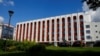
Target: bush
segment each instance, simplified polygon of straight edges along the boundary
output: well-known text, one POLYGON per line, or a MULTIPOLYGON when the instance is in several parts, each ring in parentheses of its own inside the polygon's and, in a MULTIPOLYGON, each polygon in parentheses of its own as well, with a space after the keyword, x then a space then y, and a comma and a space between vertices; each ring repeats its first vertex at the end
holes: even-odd
POLYGON ((100 41, 96 41, 94 44, 95 47, 100 47, 100 41))
POLYGON ((81 47, 85 45, 82 41, 77 41, 73 43, 73 47, 81 47))
POLYGON ((45 49, 45 45, 41 44, 37 44, 30 47, 30 48, 25 51, 28 52, 41 52, 45 51, 46 47, 45 49))
POLYGON ((14 41, 10 40, 4 40, 0 39, 0 49, 4 51, 5 50, 9 47, 14 45, 14 41))
POLYGON ((17 51, 17 50, 16 46, 9 46, 11 47, 7 47, 7 51, 17 51))
POLYGON ((16 44, 17 50, 24 51, 25 51, 35 44, 34 42, 30 42, 24 41, 26 42, 20 42, 16 44))
POLYGON ((7 51, 24 51, 28 49, 32 46, 36 44, 33 42, 27 42, 29 41, 22 42, 18 42, 10 40, 2 40, 1 38, 0 43, 0 50, 7 51))

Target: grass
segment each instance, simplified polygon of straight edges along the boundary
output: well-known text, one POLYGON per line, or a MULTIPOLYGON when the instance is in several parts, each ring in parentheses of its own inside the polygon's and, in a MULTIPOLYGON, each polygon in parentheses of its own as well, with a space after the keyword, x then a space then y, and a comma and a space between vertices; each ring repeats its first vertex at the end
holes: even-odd
POLYGON ((89 51, 100 52, 100 47, 58 47, 50 46, 45 48, 48 50, 56 50, 61 51, 59 50, 70 51, 89 51))
POLYGON ((100 47, 92 47, 94 48, 88 47, 59 47, 49 46, 45 48, 47 49, 41 52, 40 51, 33 53, 35 52, 28 53, 20 51, 10 52, 0 52, 0 56, 77 56, 75 55, 80 56, 96 56, 100 55, 99 52, 100 54, 100 47))

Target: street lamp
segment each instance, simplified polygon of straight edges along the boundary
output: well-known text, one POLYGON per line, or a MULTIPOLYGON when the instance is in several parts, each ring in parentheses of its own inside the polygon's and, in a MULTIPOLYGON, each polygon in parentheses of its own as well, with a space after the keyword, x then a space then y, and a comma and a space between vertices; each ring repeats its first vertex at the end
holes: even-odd
POLYGON ((10 30, 10 26, 11 18, 14 13, 14 11, 10 10, 7 12, 9 13, 9 17, 8 28, 8 39, 10 37, 9 30, 10 30))
POLYGON ((10 10, 8 11, 9 15, 9 21, 8 26, 10 26, 10 24, 11 18, 14 13, 14 11, 10 10))

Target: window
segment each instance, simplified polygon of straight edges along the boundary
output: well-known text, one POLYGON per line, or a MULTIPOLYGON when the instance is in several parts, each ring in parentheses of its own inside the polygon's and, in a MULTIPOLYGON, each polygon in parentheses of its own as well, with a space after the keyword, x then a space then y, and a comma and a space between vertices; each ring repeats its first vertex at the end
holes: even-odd
POLYGON ((86 36, 87 39, 91 39, 91 36, 86 36))
POLYGON ((84 19, 80 19, 81 23, 83 20, 84 19))
POLYGON ((99 31, 94 31, 97 33, 99 31))
POLYGON ((86 28, 90 28, 90 25, 86 25, 86 28))
POLYGON ((81 22, 83 22, 83 15, 80 15, 79 17, 81 22))
POLYGON ((94 26, 97 27, 97 25, 94 26))
POLYGON ((89 34, 90 34, 90 30, 86 30, 86 33, 89 34))
POLYGON ((84 38, 84 36, 81 36, 81 38, 84 38))
POLYGON ((98 36, 95 37, 98 39, 98 36))

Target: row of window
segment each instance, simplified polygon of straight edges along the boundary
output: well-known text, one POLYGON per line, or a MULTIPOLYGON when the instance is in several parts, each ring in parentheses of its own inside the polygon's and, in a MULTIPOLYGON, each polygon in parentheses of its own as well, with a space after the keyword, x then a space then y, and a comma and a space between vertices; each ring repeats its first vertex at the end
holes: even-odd
MULTIPOLYGON (((86 28, 90 28, 90 25, 86 25, 86 28)), ((97 27, 97 25, 94 26, 97 27)))
MULTIPOLYGON (((93 38, 89 35, 85 37, 88 39, 92 39, 93 38)), ((97 39, 100 37, 96 36, 96 40, 97 39)))

